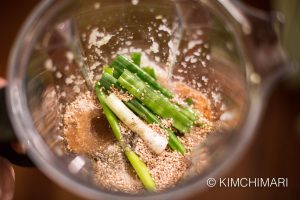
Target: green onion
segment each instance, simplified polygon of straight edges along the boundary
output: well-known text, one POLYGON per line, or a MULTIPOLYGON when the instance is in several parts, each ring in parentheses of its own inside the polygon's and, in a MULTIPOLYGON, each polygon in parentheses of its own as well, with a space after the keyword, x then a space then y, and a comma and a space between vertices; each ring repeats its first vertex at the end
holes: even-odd
POLYGON ((131 54, 131 58, 135 65, 136 64, 138 66, 140 66, 141 60, 141 53, 135 52, 131 54))
POLYGON ((127 158, 135 170, 140 179, 144 186, 148 191, 154 191, 156 190, 156 186, 151 176, 148 168, 147 167, 138 156, 138 155, 133 152, 129 147, 126 147, 125 150, 125 154, 127 158))
POLYGON ((108 108, 105 102, 105 94, 101 91, 100 86, 99 84, 96 84, 96 89, 95 87, 96 94, 98 98, 103 109, 105 115, 110 125, 115 136, 117 140, 118 141, 120 142, 122 138, 120 129, 118 121, 116 117, 112 111, 108 108))
POLYGON ((103 72, 107 73, 111 75, 113 75, 113 68, 111 68, 107 66, 103 66, 103 72))
POLYGON ((196 121, 198 118, 198 116, 191 108, 183 106, 176 105, 182 114, 183 114, 188 118, 193 121, 196 121))
POLYGON ((154 69, 151 67, 142 67, 143 70, 147 73, 153 78, 156 80, 156 75, 154 69))
POLYGON ((119 76, 118 81, 122 87, 124 87, 130 93, 138 99, 146 106, 156 114, 166 119, 173 119, 173 126, 181 132, 184 133, 188 131, 192 126, 194 122, 181 113, 179 109, 175 106, 166 98, 157 92, 147 85, 138 77, 127 70, 124 70, 120 77, 119 76))
MULTIPOLYGON (((149 170, 145 164, 129 147, 125 147, 124 152, 127 158, 136 172, 139 178, 143 184, 145 188, 149 191, 155 191, 156 189, 155 183, 150 174, 149 170)), ((118 120, 114 114, 107 106, 105 102, 106 102, 106 97, 104 93, 101 90, 99 82, 96 85, 95 90, 98 98, 103 109, 105 115, 109 123, 118 142, 120 142, 123 147, 121 133, 118 120)))
POLYGON ((168 133, 169 138, 169 142, 168 144, 172 149, 181 153, 181 154, 185 154, 186 152, 186 150, 184 146, 180 141, 178 138, 171 129, 165 129, 168 133))
POLYGON ((159 124, 160 122, 158 118, 151 112, 138 101, 139 100, 134 99, 124 103, 127 105, 127 106, 141 117, 148 123, 155 123, 159 124))
POLYGON ((157 133, 148 126, 139 118, 128 108, 126 106, 114 93, 111 93, 106 99, 106 103, 109 108, 115 113, 118 118, 134 132, 138 134, 145 142, 155 153, 159 154, 164 151, 166 147, 168 142, 166 138, 157 133))
POLYGON ((178 138, 171 129, 167 129, 163 127, 162 126, 160 120, 145 107, 137 101, 134 101, 139 103, 137 104, 133 104, 129 101, 130 102, 125 103, 126 105, 141 117, 148 123, 154 123, 158 124, 167 131, 168 135, 168 144, 172 149, 181 153, 184 154, 186 153, 186 150, 184 146, 179 140, 178 138))
MULTIPOLYGON (((143 105, 136 99, 133 99, 126 102, 124 102, 130 109, 142 118, 148 123, 155 123, 161 125, 160 119, 157 117, 143 105)), ((168 132, 169 138, 168 143, 170 147, 174 150, 184 154, 186 151, 183 145, 179 140, 172 130, 168 129, 165 130, 168 132)), ((116 79, 110 75, 105 73, 104 72, 100 81, 106 83, 106 90, 110 90, 112 86, 115 86, 117 89, 122 90, 122 89, 118 84, 116 79)))
POLYGON ((189 98, 187 98, 186 97, 185 102, 190 106, 194 104, 193 99, 189 98))
MULTIPOLYGON (((133 61, 124 56, 120 55, 119 54, 115 60, 114 60, 110 66, 114 68, 114 77, 119 78, 124 71, 124 69, 128 69, 131 73, 136 73, 138 77, 149 84, 149 86, 160 91, 162 94, 168 98, 172 98, 173 94, 169 91, 161 86, 160 85, 152 76, 147 73, 151 73, 154 73, 153 77, 155 74, 153 69, 154 68, 147 69, 145 70, 139 67, 135 64, 134 65, 133 61), (148 71, 150 72, 146 72, 146 71, 148 71)), ((190 109, 177 107, 177 109, 181 111, 181 113, 194 122, 197 118, 197 114, 190 109)))
POLYGON ((133 73, 136 73, 140 79, 141 79, 146 82, 153 88, 160 91, 162 94, 169 98, 173 98, 173 94, 165 88, 160 85, 157 81, 142 69, 138 66, 131 60, 124 56, 120 55, 119 54, 115 60, 114 59, 110 66, 114 68, 114 76, 117 78, 119 78, 124 70, 125 69, 127 69, 133 73))

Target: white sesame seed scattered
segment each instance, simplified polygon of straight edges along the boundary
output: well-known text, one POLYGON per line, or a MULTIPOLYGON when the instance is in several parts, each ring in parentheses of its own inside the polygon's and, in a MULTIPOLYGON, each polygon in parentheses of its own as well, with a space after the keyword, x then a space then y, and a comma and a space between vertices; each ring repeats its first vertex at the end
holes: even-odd
POLYGON ((129 46, 133 43, 131 41, 127 41, 124 43, 128 46, 129 46))
POLYGON ((98 2, 97 1, 94 5, 94 7, 96 10, 99 9, 101 4, 98 2))
POLYGON ((73 91, 76 93, 80 93, 80 89, 79 86, 75 85, 73 88, 73 91))
POLYGON ((60 79, 61 77, 62 79, 62 73, 58 71, 56 73, 56 78, 60 79))
POLYGON ((137 5, 139 2, 139 0, 131 0, 132 5, 137 5))
POLYGON ((162 19, 164 17, 162 15, 158 15, 154 18, 157 19, 162 19))
POLYGON ((49 58, 45 61, 44 65, 45 69, 51 71, 55 71, 56 68, 55 67, 53 64, 52 60, 49 58))
POLYGON ((91 65, 90 68, 92 70, 96 69, 101 63, 97 61, 91 65))
POLYGON ((68 76, 65 80, 65 82, 68 86, 69 85, 73 83, 73 79, 69 77, 68 76))
POLYGON ((66 92, 64 91, 62 92, 61 93, 61 97, 66 97, 66 92))
POLYGON ((65 71, 68 71, 70 67, 68 66, 70 65, 66 65, 64 68, 65 71))
POLYGON ((208 78, 206 76, 202 76, 201 78, 203 82, 204 81, 205 84, 209 83, 208 82, 208 78))
POLYGON ((192 63, 196 63, 197 61, 197 59, 195 58, 193 58, 189 61, 192 63))

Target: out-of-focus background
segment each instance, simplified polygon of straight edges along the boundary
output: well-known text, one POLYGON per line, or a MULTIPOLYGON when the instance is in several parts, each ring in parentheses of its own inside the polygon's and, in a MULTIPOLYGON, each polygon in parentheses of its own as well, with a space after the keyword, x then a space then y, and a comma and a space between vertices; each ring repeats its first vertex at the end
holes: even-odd
MULTIPOLYGON (((251 200, 254 199, 300 199, 300 73, 295 73, 287 79, 280 81, 275 87, 271 94, 261 122, 254 140, 251 145, 242 158, 224 177, 255 178, 255 177, 268 178, 279 177, 288 178, 288 188, 282 188, 213 188, 196 195, 189 199, 214 199, 218 198, 251 200)), ((37 169, 33 168, 25 168, 14 166, 16 174, 15 200, 30 200, 34 199, 53 200, 67 199, 78 200, 82 199, 58 186, 50 180, 37 169)), ((23 1, 11 0, 1 2, 0 11, 0 77, 5 77, 9 51, 20 28, 25 19, 39 1, 37 0, 29 0, 23 1)), ((300 41, 298 38, 300 34, 300 2, 297 0, 284 1, 280 0, 263 1, 257 0, 246 0, 247 3, 259 8, 266 10, 279 10, 283 12, 286 17, 286 22, 284 36, 284 43, 291 59, 300 62, 300 41)))

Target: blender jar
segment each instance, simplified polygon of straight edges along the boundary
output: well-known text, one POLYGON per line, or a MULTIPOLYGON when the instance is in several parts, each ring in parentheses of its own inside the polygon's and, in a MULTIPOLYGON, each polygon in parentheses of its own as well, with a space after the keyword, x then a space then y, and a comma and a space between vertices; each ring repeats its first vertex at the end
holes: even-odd
POLYGON ((45 1, 40 4, 24 24, 12 51, 10 59, 7 94, 7 104, 12 124, 19 139, 27 147, 29 156, 40 169, 55 182, 81 196, 93 199, 101 198, 114 199, 153 199, 182 198, 206 188, 206 178, 220 176, 239 156, 249 143, 262 110, 264 100, 270 85, 287 69, 287 62, 279 41, 277 28, 281 25, 277 15, 271 16, 249 8, 237 2, 228 1, 184 0, 163 1, 137 0, 128 1, 122 0, 111 1, 105 0, 84 0, 66 1, 45 1), (185 82, 196 90, 203 92, 211 102, 212 120, 221 121, 225 125, 199 145, 193 153, 193 162, 197 162, 204 155, 210 159, 200 169, 191 166, 188 178, 173 187, 160 192, 135 194, 109 191, 96 185, 93 180, 93 169, 91 161, 86 154, 67 152, 62 129, 61 118, 67 104, 74 100, 79 93, 90 90, 100 74, 103 65, 109 64, 116 54, 129 54, 137 51, 142 53, 145 60, 153 66, 159 66, 162 71, 159 77, 166 87, 173 87, 169 80, 185 82), (70 79, 70 73, 75 77, 70 79))

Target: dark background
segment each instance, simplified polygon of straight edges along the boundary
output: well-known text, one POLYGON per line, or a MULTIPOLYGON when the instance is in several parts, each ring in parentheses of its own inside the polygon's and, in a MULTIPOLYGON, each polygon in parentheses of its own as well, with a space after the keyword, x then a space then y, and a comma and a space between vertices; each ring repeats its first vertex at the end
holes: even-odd
MULTIPOLYGON (((271 94, 265 111, 253 142, 243 156, 229 172, 223 177, 259 177, 266 178, 281 177, 288 178, 288 188, 213 188, 196 195, 192 199, 214 199, 218 198, 251 200, 254 199, 300 199, 300 86, 299 81, 300 77, 299 74, 291 77, 287 80, 280 81, 275 87, 271 94)), ((50 180, 37 169, 33 168, 23 168, 15 166, 16 180, 15 200, 30 200, 34 199, 53 200, 67 199, 77 200, 82 199, 72 194, 58 186, 50 180)), ((23 1, 11 0, 9 1, 1 1, 0 14, 0 77, 5 77, 8 55, 14 39, 22 23, 33 8, 40 1, 34 0, 29 0, 23 1)), ((290 30, 285 35, 284 41, 291 58, 295 59, 299 59, 300 43, 297 39, 297 26, 300 27, 300 19, 299 14, 300 10, 298 0, 282 1, 279 3, 275 1, 249 1, 248 2, 255 6, 266 10, 277 9, 282 10, 287 16, 287 23, 286 27, 290 30), (283 5, 283 2, 292 3, 298 7, 283 5)))

